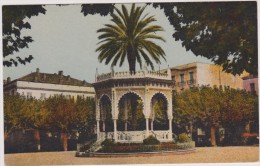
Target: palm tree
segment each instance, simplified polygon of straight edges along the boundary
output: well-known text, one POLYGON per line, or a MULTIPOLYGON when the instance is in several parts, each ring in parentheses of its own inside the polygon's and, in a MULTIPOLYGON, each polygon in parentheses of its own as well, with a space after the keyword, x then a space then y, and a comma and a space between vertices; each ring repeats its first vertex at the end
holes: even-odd
POLYGON ((163 31, 163 27, 156 25, 151 25, 149 24, 157 20, 154 17, 147 14, 141 17, 145 7, 135 7, 134 3, 131 8, 130 14, 124 5, 122 5, 122 13, 119 9, 115 8, 117 14, 111 14, 112 18, 111 21, 114 22, 114 25, 110 24, 105 24, 105 28, 102 28, 97 31, 99 33, 103 33, 98 37, 101 41, 97 44, 102 44, 95 50, 100 52, 98 58, 101 63, 104 59, 106 66, 112 60, 111 66, 116 66, 117 62, 120 60, 119 66, 122 66, 126 56, 128 61, 129 66, 129 70, 131 74, 135 74, 136 60, 142 69, 142 59, 144 59, 147 65, 154 69, 153 63, 151 59, 155 61, 156 63, 160 63, 160 56, 165 60, 165 54, 162 48, 153 41, 157 39, 165 42, 165 40, 160 36, 155 33, 158 31, 163 31))

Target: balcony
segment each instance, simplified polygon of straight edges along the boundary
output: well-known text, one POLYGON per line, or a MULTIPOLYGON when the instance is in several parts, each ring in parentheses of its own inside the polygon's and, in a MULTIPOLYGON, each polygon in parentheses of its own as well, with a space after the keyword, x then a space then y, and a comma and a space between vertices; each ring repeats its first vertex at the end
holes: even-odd
POLYGON ((177 85, 179 87, 184 87, 186 83, 184 82, 178 82, 177 85))
POLYGON ((196 80, 192 79, 193 80, 188 80, 187 83, 189 86, 192 86, 196 84, 196 80))

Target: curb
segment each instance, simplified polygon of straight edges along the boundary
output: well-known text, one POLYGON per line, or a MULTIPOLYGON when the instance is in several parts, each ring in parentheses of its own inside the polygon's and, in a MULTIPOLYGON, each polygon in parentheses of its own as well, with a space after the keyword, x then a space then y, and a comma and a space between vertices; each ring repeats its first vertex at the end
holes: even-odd
POLYGON ((176 155, 180 155, 194 153, 196 152, 196 149, 187 149, 187 150, 169 151, 151 152, 143 152, 125 153, 101 153, 97 152, 89 153, 84 153, 76 152, 76 157, 94 157, 98 158, 99 157, 103 158, 120 157, 138 157, 155 156, 159 156, 176 155))

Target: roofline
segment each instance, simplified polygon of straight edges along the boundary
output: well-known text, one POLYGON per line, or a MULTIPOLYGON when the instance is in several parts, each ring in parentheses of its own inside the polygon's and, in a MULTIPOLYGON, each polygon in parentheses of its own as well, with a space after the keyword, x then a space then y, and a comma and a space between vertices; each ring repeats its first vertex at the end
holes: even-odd
POLYGON ((84 85, 86 86, 82 85, 76 85, 66 84, 54 83, 40 82, 27 81, 21 80, 15 79, 17 80, 14 80, 8 83, 4 84, 4 86, 8 85, 16 81, 18 82, 19 81, 24 82, 37 83, 46 84, 61 85, 73 86, 88 87, 93 87, 92 83, 87 83, 91 85, 92 86, 84 85))

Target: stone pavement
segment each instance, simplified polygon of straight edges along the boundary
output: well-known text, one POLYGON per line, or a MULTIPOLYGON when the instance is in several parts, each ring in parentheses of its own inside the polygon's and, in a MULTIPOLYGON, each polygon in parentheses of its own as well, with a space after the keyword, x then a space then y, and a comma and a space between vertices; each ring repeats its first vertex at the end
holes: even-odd
MULTIPOLYGON (((89 158, 75 157, 75 151, 63 152, 47 152, 31 153, 9 154, 4 155, 6 165, 21 166, 28 165, 26 166, 41 165, 84 165, 117 164, 157 164, 161 163, 166 164, 189 163, 215 163, 238 162, 255 162, 259 160, 259 147, 255 146, 241 146, 239 147, 204 147, 196 148, 196 151, 194 153, 184 154, 179 154, 151 156, 126 157, 96 158, 89 158)), ((255 164, 260 165, 259 162, 255 164)))

